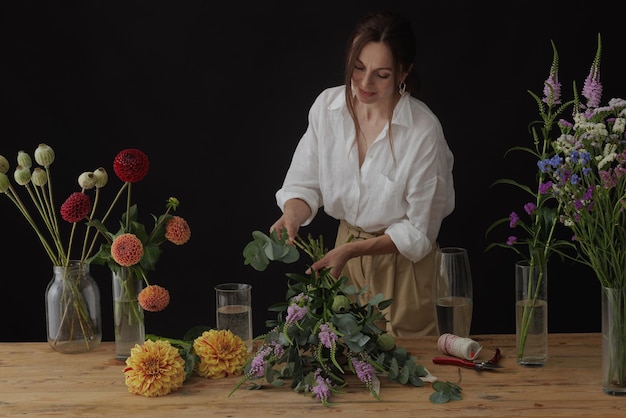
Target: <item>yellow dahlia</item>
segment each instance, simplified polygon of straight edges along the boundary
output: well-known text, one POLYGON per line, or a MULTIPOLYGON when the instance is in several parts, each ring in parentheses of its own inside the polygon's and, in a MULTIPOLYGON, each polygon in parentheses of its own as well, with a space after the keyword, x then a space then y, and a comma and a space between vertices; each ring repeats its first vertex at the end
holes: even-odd
POLYGON ((199 374, 205 377, 214 379, 232 376, 237 376, 242 374, 247 360, 248 352, 245 342, 238 336, 227 330, 213 330, 206 331, 200 336, 194 340, 193 347, 196 354, 200 357, 200 361, 197 365, 197 370, 199 374))
POLYGON ((126 384, 129 392, 149 397, 166 395, 182 386, 186 376, 184 361, 180 355, 178 349, 172 346, 168 340, 147 340, 141 345, 137 344, 131 349, 130 356, 126 360, 127 366, 124 370, 126 384))

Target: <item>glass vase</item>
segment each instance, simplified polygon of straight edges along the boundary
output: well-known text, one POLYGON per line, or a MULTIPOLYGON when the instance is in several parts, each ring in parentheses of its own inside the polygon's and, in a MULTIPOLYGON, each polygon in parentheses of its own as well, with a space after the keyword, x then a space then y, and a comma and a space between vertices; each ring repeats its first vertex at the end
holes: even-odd
POLYGON ((46 289, 45 295, 47 338, 50 347, 59 353, 79 353, 91 351, 101 343, 102 338, 100 292, 97 284, 91 275, 89 265, 72 259, 67 266, 53 266, 53 276, 46 289))
POLYGON ((115 337, 116 357, 121 360, 127 359, 130 355, 131 349, 137 344, 142 345, 145 340, 145 333, 144 312, 138 302, 137 296, 144 286, 143 278, 135 276, 130 268, 121 267, 119 271, 112 273, 112 287, 114 318, 114 331, 115 337))
POLYGON ((602 298, 601 302, 602 320, 602 388, 605 393, 613 395, 626 395, 626 289, 602 287, 602 298))
POLYGON ((527 261, 518 261, 515 266, 516 312, 516 337, 517 361, 519 365, 528 366, 543 366, 548 361, 548 314, 547 291, 547 265, 543 264, 537 265, 532 265, 527 261))

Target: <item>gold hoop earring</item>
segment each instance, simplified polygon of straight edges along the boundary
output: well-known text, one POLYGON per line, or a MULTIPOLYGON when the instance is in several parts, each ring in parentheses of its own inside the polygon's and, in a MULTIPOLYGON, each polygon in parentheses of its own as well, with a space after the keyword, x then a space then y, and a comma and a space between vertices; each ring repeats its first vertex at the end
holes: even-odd
POLYGON ((406 86, 405 82, 401 82, 399 85, 399 91, 400 95, 404 95, 406 91, 406 86))

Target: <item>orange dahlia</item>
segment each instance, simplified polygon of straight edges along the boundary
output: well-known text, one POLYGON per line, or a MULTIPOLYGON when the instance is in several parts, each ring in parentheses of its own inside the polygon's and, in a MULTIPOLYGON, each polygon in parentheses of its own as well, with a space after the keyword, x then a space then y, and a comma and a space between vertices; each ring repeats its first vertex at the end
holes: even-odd
POLYGON ((140 260, 144 253, 143 246, 141 242, 137 236, 131 233, 124 233, 115 238, 111 246, 111 254, 115 262, 116 262, 122 266, 131 266, 137 264, 140 260))
POLYGON ((180 355, 178 349, 174 347, 166 340, 146 340, 143 345, 136 344, 130 351, 130 355, 126 360, 126 366, 124 370, 126 384, 129 392, 149 397, 166 395, 182 386, 186 375, 184 361, 180 355))
POLYGON ((165 226, 165 237, 171 242, 177 245, 182 245, 186 243, 190 238, 191 234, 190 228, 186 220, 179 216, 172 216, 167 222, 165 226))
POLYGON ((141 291, 138 295, 138 302, 143 309, 153 312, 158 312, 164 310, 168 305, 170 301, 170 296, 168 290, 158 285, 150 285, 141 290, 141 291))
POLYGON ((196 365, 198 373, 204 377, 216 379, 218 378, 242 375, 248 355, 247 346, 243 340, 228 330, 213 330, 205 331, 204 333, 194 340, 193 347, 196 353, 200 358, 200 362, 196 365))

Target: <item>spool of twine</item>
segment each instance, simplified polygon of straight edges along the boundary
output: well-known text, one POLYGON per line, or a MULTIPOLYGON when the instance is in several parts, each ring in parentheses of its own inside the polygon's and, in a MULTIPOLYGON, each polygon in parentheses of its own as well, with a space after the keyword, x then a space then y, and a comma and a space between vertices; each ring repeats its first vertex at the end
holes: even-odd
POLYGON ((469 338, 464 338, 452 334, 446 333, 440 336, 438 342, 438 348, 442 353, 469 360, 474 360, 482 348, 479 343, 469 338))

